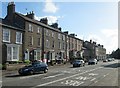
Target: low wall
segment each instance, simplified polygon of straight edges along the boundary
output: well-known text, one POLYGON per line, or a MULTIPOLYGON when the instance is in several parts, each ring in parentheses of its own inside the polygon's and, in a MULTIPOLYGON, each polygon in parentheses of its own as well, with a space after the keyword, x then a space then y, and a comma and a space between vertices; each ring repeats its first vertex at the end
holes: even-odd
POLYGON ((10 71, 15 70, 17 70, 22 67, 26 65, 27 64, 7 64, 6 66, 6 70, 10 71))

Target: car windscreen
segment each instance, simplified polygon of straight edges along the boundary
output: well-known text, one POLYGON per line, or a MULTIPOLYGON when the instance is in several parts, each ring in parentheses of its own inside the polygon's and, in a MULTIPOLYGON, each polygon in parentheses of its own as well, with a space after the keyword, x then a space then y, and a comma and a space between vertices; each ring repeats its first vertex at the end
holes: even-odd
POLYGON ((73 62, 79 62, 80 63, 82 61, 77 60, 73 62))

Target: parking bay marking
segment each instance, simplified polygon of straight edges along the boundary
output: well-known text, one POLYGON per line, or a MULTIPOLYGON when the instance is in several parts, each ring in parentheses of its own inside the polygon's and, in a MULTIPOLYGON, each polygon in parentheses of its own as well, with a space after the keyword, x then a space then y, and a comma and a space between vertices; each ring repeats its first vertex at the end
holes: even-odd
POLYGON ((67 77, 61 79, 55 80, 47 83, 41 84, 30 88, 35 88, 41 86, 49 85, 50 84, 64 80, 70 78, 80 75, 93 71, 99 69, 103 67, 99 67, 94 69, 93 69, 89 71, 87 71, 77 74, 67 77))

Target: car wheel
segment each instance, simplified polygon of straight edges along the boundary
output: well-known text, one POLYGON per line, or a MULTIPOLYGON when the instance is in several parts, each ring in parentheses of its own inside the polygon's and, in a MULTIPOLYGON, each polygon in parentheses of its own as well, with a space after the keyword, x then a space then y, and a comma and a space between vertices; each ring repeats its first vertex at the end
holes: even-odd
POLYGON ((32 71, 30 71, 30 74, 33 75, 35 73, 32 71))
POLYGON ((45 68, 44 73, 47 73, 48 71, 48 69, 46 69, 45 68))

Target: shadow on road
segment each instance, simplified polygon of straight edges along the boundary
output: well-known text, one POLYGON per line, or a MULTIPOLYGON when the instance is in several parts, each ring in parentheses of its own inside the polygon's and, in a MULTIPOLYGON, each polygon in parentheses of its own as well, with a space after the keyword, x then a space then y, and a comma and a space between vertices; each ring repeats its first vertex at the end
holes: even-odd
MULTIPOLYGON (((19 77, 28 76, 32 76, 30 75, 24 75, 15 74, 11 75, 4 76, 6 77, 13 77, 11 78, 15 77, 19 77)), ((41 73, 36 73, 32 75, 43 74, 42 71, 41 73)))
POLYGON ((120 63, 113 63, 115 64, 103 65, 103 67, 114 68, 119 68, 120 67, 120 63))

